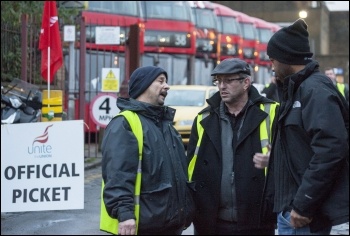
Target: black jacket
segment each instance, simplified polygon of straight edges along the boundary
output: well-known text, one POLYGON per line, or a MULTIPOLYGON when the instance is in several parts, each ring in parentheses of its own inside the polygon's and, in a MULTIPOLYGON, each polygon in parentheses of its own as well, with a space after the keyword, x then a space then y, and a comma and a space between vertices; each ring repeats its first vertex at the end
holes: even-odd
MULTIPOLYGON (((142 176, 140 200, 140 210, 139 233, 155 233, 164 232, 168 229, 179 229, 185 225, 186 215, 185 216, 186 199, 190 194, 187 184, 187 161, 184 147, 181 137, 172 124, 175 113, 174 109, 164 106, 163 107, 155 106, 132 99, 128 99, 118 98, 117 103, 120 110, 129 110, 137 112, 141 120, 143 131, 143 145, 142 176)), ((105 183, 105 187, 103 196, 108 214, 122 222, 128 219, 135 219, 134 210, 134 189, 138 163, 139 159, 138 154, 138 144, 129 124, 123 116, 116 116, 108 125, 104 133, 104 137, 102 143, 102 151, 103 155, 102 164, 102 176, 105 183)))
POLYGON ((315 61, 306 65, 305 69, 286 78, 283 85, 279 83, 283 93, 279 115, 277 135, 274 139, 270 160, 268 176, 268 187, 275 182, 275 192, 274 211, 277 212, 294 209, 300 215, 313 218, 309 228, 313 231, 329 226, 349 222, 349 150, 348 139, 349 113, 347 104, 344 98, 337 90, 330 80, 323 74, 319 72, 319 64, 315 61))
MULTIPOLYGON (((262 121, 266 118, 267 114, 258 107, 262 103, 272 103, 274 102, 260 95, 253 85, 250 87, 249 98, 253 105, 248 106, 246 115, 234 157, 235 187, 236 185, 238 213, 237 217, 240 229, 256 229, 261 228, 274 229, 276 221, 275 215, 263 218, 261 223, 259 217, 259 213, 261 206, 263 189, 265 181, 265 175, 264 170, 254 168, 253 157, 256 152, 261 152, 260 133, 259 128, 262 121)), ((197 232, 201 234, 215 234, 214 229, 218 215, 220 200, 220 192, 222 169, 221 130, 220 126, 219 109, 221 99, 219 91, 206 101, 210 106, 202 111, 209 111, 210 115, 205 118, 201 121, 204 131, 192 179, 195 184, 194 200, 196 208, 193 224, 197 232)), ((198 138, 196 122, 197 117, 193 124, 187 152, 189 159, 193 157, 198 138)))

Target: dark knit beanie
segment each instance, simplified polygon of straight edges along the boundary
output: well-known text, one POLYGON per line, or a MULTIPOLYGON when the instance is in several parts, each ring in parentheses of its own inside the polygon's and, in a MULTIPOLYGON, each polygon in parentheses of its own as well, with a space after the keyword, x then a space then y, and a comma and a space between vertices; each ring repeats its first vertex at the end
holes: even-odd
POLYGON ((276 32, 271 38, 268 43, 267 49, 267 53, 269 57, 278 61, 284 64, 293 65, 305 65, 312 61, 313 52, 310 52, 310 47, 308 38, 309 34, 307 30, 307 25, 303 19, 299 19, 291 25, 283 28, 276 32))
POLYGON ((144 66, 146 67, 141 67, 136 69, 131 75, 129 83, 129 95, 130 97, 135 99, 143 93, 153 82, 160 74, 164 74, 167 80, 167 72, 163 69, 159 67, 151 66, 144 66))

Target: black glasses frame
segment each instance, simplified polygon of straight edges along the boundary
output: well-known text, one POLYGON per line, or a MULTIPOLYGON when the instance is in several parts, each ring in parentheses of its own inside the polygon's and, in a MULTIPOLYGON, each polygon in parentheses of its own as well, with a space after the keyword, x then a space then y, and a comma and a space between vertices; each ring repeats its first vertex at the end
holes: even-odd
POLYGON ((216 86, 220 84, 221 83, 230 84, 234 81, 238 80, 242 80, 246 78, 244 77, 241 77, 237 78, 230 78, 220 79, 222 80, 215 79, 213 80, 213 84, 216 86))

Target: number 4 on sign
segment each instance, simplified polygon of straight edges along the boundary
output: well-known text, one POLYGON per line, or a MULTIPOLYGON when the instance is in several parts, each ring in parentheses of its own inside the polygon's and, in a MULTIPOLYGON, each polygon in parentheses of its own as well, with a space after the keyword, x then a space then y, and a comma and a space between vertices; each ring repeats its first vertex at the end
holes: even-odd
POLYGON ((113 94, 101 93, 96 96, 91 103, 90 108, 90 114, 95 124, 103 128, 105 128, 113 117, 119 113, 120 111, 116 104, 117 97, 113 94))
POLYGON ((109 114, 110 109, 111 111, 110 104, 110 98, 106 98, 99 107, 100 110, 105 110, 105 113, 108 114, 109 114))

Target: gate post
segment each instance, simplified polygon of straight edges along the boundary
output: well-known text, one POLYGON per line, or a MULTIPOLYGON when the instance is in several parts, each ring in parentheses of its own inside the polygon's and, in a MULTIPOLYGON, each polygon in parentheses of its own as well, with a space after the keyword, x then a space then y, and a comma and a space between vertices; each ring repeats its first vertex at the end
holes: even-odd
POLYGON ((21 19, 21 80, 27 82, 27 71, 28 67, 27 62, 27 54, 28 36, 28 26, 27 28, 28 22, 28 14, 22 14, 21 19))
POLYGON ((80 74, 79 81, 79 119, 81 119, 85 121, 85 76, 86 56, 86 33, 85 18, 81 16, 80 21, 80 55, 79 64, 80 62, 79 69, 79 76, 80 74))

